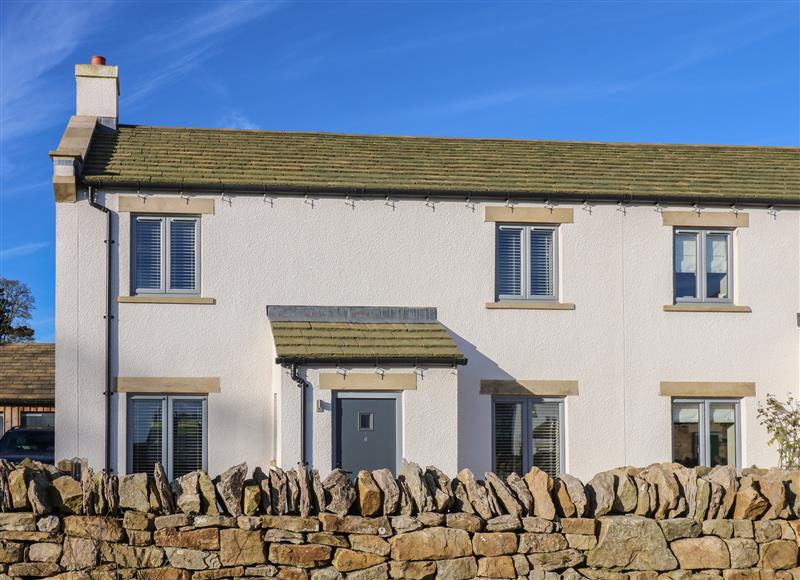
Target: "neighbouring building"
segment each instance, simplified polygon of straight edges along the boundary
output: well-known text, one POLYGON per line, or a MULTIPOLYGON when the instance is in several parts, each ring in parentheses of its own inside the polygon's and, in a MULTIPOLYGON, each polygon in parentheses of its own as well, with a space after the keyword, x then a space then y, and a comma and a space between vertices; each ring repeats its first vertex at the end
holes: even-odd
POLYGON ((0 436, 12 427, 53 427, 55 423, 54 419, 55 379, 55 345, 51 343, 17 343, 0 345, 0 436))
POLYGON ((172 477, 200 467, 217 473, 236 461, 289 466, 304 460, 320 469, 395 466, 403 457, 455 473, 458 469, 520 471, 534 465, 583 477, 613 466, 675 460, 688 464, 773 465, 778 458, 757 418, 757 406, 767 393, 798 395, 800 278, 800 149, 792 147, 668 145, 410 137, 159 127, 120 123, 118 69, 98 58, 94 64, 76 65, 77 108, 53 157, 57 239, 56 457, 81 457, 121 472, 149 470, 160 459, 172 477))

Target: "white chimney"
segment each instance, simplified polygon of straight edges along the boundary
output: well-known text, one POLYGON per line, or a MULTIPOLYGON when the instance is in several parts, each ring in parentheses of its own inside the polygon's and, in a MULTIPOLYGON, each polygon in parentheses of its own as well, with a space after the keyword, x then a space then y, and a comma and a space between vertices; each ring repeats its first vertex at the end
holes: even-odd
POLYGON ((118 118, 118 105, 119 89, 118 66, 107 66, 105 57, 99 56, 91 56, 91 64, 79 64, 75 66, 76 86, 76 115, 97 117, 100 124, 116 129, 118 118))

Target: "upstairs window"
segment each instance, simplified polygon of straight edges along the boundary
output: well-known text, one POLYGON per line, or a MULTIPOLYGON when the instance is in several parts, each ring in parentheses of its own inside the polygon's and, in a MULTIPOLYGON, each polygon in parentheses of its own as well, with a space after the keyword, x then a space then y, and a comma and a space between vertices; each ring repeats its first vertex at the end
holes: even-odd
POLYGON ((134 223, 133 240, 133 281, 134 291, 138 294, 154 293, 199 294, 199 219, 195 217, 177 217, 137 216, 134 223))
POLYGON ((557 227, 538 226, 498 225, 496 237, 496 299, 500 301, 505 300, 546 300, 553 301, 557 299, 557 227))
POLYGON ((733 299, 732 268, 733 264, 732 253, 732 231, 720 230, 675 229, 674 234, 674 302, 699 302, 732 303, 733 299))

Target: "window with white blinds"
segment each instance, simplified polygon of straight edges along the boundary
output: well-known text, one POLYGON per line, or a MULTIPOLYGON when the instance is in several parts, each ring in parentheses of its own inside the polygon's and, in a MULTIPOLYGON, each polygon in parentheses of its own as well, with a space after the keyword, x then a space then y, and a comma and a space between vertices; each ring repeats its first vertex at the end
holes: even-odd
POLYGON ((169 237, 170 265, 170 288, 174 290, 196 291, 196 239, 197 221, 193 219, 181 219, 171 218, 169 222, 170 233, 169 237))
POLYGON ((513 472, 521 474, 525 472, 525 446, 523 440, 523 429, 525 406, 521 400, 496 400, 494 404, 494 423, 495 471, 504 477, 513 472))
POLYGON ((171 479, 199 469, 206 469, 207 445, 207 398, 194 396, 172 396, 130 395, 128 403, 128 473, 152 473, 155 462, 161 462, 171 479))
POLYGON ((733 253, 732 232, 724 230, 674 229, 674 302, 716 302, 729 303, 733 302, 732 291, 733 253))
POLYGON ((562 435, 562 414, 561 409, 562 401, 537 401, 533 400, 530 405, 530 431, 532 435, 531 465, 538 467, 552 476, 558 475, 562 470, 562 453, 561 449, 562 435))
POLYGON ((498 225, 496 239, 496 300, 526 299, 535 300, 555 300, 557 295, 557 228, 549 226, 498 225))
POLYGON ((564 470, 563 451, 563 398, 516 397, 496 396, 493 400, 493 440, 494 468, 497 473, 505 477, 512 472, 522 475, 535 465, 552 476, 556 476, 564 470))
POLYGON ((134 224, 133 235, 133 284, 135 293, 161 293, 194 294, 199 293, 199 217, 136 216, 134 224))

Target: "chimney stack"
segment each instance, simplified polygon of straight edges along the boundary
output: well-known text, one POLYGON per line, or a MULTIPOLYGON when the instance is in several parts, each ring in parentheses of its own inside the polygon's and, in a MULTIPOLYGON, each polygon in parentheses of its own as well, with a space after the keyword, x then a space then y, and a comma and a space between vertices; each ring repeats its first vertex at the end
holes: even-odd
POLYGON ((97 117, 99 123, 115 130, 118 122, 118 104, 119 90, 118 67, 106 65, 106 60, 104 56, 95 55, 90 58, 90 64, 79 64, 75 66, 76 86, 76 115, 97 117))

